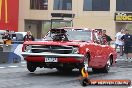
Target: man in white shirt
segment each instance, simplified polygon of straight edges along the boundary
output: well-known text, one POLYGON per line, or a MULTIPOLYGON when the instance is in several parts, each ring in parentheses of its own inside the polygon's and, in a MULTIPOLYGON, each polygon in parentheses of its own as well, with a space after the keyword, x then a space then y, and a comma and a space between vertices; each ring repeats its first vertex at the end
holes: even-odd
POLYGON ((123 54, 123 47, 124 43, 121 39, 121 38, 124 34, 124 30, 122 29, 121 31, 116 34, 115 38, 116 38, 115 44, 115 48, 116 50, 119 45, 120 48, 120 56, 124 55, 123 54))

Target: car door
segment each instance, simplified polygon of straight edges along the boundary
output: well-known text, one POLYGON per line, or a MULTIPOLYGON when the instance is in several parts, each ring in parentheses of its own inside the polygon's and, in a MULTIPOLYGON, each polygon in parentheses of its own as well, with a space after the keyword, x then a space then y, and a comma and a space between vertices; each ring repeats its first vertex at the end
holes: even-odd
POLYGON ((108 55, 109 52, 108 51, 108 46, 107 45, 103 45, 102 40, 103 40, 101 36, 100 35, 98 36, 97 34, 96 36, 98 40, 98 47, 99 45, 98 50, 100 51, 97 51, 98 57, 99 58, 100 58, 99 64, 104 66, 106 64, 108 57, 107 59, 108 55), (98 54, 98 52, 99 52, 99 53, 98 54))
POLYGON ((93 33, 94 45, 95 52, 94 52, 95 54, 95 58, 93 59, 96 66, 98 66, 102 64, 104 62, 102 52, 102 47, 100 43, 99 39, 96 33, 94 31, 93 33))

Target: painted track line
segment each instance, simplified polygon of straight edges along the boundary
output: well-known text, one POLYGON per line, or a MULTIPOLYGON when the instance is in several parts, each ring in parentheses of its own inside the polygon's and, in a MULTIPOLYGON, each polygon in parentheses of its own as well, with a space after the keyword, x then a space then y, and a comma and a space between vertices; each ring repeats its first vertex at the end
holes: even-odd
POLYGON ((20 67, 18 66, 13 65, 11 66, 7 66, 13 68, 20 67))
POLYGON ((5 67, 0 67, 0 69, 3 69, 7 67, 5 67))
POLYGON ((27 62, 25 61, 20 62, 23 64, 24 64, 27 62))
POLYGON ((20 66, 25 67, 27 65, 22 65, 20 66))

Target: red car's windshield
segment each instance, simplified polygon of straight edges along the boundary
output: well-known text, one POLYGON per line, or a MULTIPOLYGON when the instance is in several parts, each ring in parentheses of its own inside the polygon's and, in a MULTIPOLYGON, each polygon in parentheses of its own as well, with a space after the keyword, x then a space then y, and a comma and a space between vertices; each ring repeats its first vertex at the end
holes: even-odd
POLYGON ((69 41, 73 41, 77 40, 82 41, 91 41, 91 31, 87 30, 78 29, 78 30, 73 29, 75 30, 71 29, 52 29, 52 30, 48 32, 47 37, 46 35, 45 40, 62 41, 61 40, 69 41))

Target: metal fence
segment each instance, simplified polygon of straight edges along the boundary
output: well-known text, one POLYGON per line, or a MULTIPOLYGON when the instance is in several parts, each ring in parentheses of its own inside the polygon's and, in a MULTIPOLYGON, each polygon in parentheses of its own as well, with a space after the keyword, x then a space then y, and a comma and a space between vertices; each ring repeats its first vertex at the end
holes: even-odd
POLYGON ((21 47, 17 48, 19 45, 20 47, 20 44, 15 44, 7 45, 3 44, 5 45, 0 45, 0 64, 3 63, 15 63, 20 62, 22 57, 21 56, 21 52, 22 43, 21 46, 21 47), (17 51, 18 51, 18 52, 17 53, 17 51))

